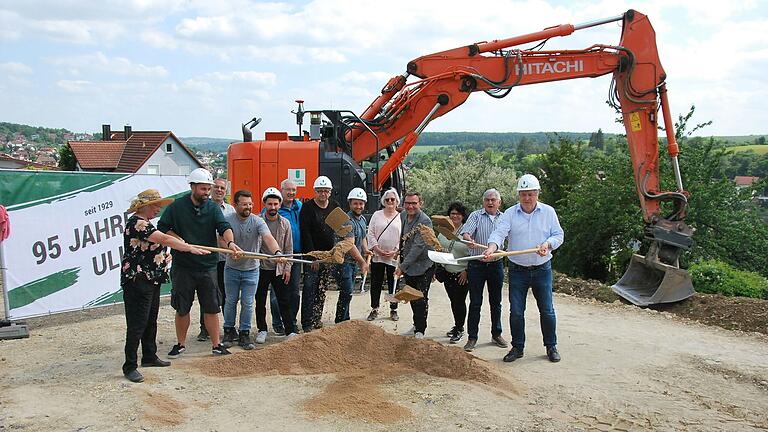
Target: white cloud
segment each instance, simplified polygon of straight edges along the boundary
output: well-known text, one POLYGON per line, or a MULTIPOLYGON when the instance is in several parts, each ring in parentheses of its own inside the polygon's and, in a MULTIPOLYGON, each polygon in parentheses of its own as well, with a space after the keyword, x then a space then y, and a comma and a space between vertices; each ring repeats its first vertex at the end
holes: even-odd
POLYGON ((172 50, 177 48, 178 44, 176 40, 170 35, 164 32, 152 29, 142 32, 140 37, 142 41, 155 48, 169 49, 172 50))
POLYGON ((89 81, 83 80, 60 80, 55 84, 60 88, 67 92, 76 93, 81 92, 89 88, 93 84, 89 81))
POLYGON ((164 66, 149 66, 139 63, 135 63, 128 59, 123 57, 109 57, 101 52, 96 53, 69 57, 62 57, 52 58, 47 61, 53 64, 64 68, 72 73, 78 74, 83 70, 89 70, 118 75, 141 77, 150 78, 150 77, 159 78, 167 76, 168 72, 164 66))
POLYGON ((203 75, 202 78, 208 78, 223 81, 247 81, 266 86, 271 86, 275 84, 277 79, 276 74, 269 72, 243 71, 235 71, 231 72, 215 72, 203 75))
POLYGON ((0 72, 5 74, 12 75, 28 75, 33 73, 32 68, 22 63, 16 62, 6 62, 4 63, 0 63, 0 72))

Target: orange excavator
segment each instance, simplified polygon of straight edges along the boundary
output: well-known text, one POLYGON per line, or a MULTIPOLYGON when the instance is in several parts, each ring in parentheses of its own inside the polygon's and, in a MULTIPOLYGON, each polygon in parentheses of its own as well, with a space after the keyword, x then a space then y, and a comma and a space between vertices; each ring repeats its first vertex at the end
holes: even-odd
POLYGON ((621 15, 576 25, 566 24, 550 27, 538 32, 487 42, 480 42, 420 57, 408 63, 406 72, 390 79, 373 102, 359 116, 349 110, 304 110, 302 101, 298 101, 297 120, 300 135, 292 136, 285 132, 266 132, 264 140, 253 141, 251 129, 259 121, 255 119, 243 125, 244 142, 231 144, 228 150, 228 167, 233 190, 244 189, 260 191, 288 177, 298 183, 298 198, 313 197, 312 184, 317 175, 325 175, 333 181, 335 199, 345 206, 347 193, 354 187, 362 187, 369 194, 367 213, 376 210, 379 195, 390 186, 401 190, 404 182, 402 162, 428 123, 458 107, 473 93, 483 92, 495 98, 504 98, 517 86, 612 74, 609 104, 622 114, 634 172, 634 176, 650 246, 646 255, 634 255, 625 274, 612 288, 622 297, 639 306, 678 301, 689 297, 694 293, 690 275, 679 267, 679 254, 691 246, 693 230, 684 222, 689 193, 684 190, 677 157, 679 152, 667 99, 666 74, 659 60, 654 29, 646 16, 632 9, 621 15), (597 44, 582 50, 542 50, 543 45, 551 38, 568 36, 575 31, 619 21, 623 23, 619 45, 597 44), (663 118, 668 153, 672 161, 677 190, 660 190, 658 134, 660 113, 663 118), (306 114, 310 118, 310 131, 301 130, 306 114), (662 202, 669 210, 663 215, 662 202), (535 42, 533 47, 517 48, 535 42))

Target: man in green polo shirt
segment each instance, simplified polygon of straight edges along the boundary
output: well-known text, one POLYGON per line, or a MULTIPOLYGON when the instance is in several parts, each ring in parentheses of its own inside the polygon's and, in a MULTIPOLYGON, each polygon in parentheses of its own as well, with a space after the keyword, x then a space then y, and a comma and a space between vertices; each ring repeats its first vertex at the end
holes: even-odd
MULTIPOLYGON (((178 358, 185 350, 185 343, 190 321, 189 313, 196 293, 204 314, 205 327, 209 330, 213 355, 225 355, 230 353, 220 342, 220 326, 218 318, 220 307, 218 300, 217 273, 218 256, 214 254, 197 256, 190 253, 173 251, 173 263, 171 271, 172 286, 171 297, 171 305, 176 310, 175 323, 177 342, 168 354, 168 358, 178 358)), ((158 224, 158 230, 179 237, 191 244, 214 247, 218 245, 217 233, 221 236, 229 249, 238 254, 243 251, 234 243, 234 235, 230 225, 225 219, 220 207, 209 198, 214 181, 210 173, 201 167, 191 172, 188 178, 191 192, 180 197, 167 207, 158 224)))

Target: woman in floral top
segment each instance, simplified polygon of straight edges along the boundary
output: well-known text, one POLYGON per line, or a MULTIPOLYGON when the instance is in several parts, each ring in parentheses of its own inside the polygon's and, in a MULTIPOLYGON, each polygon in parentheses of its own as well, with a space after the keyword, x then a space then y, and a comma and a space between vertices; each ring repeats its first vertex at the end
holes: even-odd
POLYGON ((140 193, 126 212, 134 214, 127 220, 124 232, 124 251, 121 270, 121 285, 123 293, 127 327, 125 349, 125 362, 122 367, 125 377, 133 382, 142 382, 144 378, 137 368, 137 352, 140 341, 142 348, 141 367, 162 367, 169 366, 170 362, 159 359, 156 354, 157 317, 159 308, 160 285, 168 280, 168 273, 172 257, 166 250, 165 246, 199 255, 204 255, 210 252, 196 248, 177 238, 158 231, 150 221, 159 214, 162 207, 172 202, 172 198, 163 199, 157 190, 149 189, 140 193))

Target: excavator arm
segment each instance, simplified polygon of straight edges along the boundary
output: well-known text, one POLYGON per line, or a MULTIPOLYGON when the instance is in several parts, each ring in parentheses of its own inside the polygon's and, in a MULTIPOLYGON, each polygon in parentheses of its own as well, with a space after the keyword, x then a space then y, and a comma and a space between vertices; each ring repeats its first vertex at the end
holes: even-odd
POLYGON ((658 57, 654 31, 646 15, 630 10, 620 16, 578 25, 560 25, 529 34, 496 41, 478 43, 420 57, 408 63, 407 72, 390 79, 380 95, 351 126, 346 136, 353 159, 362 161, 378 154, 384 146, 396 149, 387 162, 378 170, 376 183, 379 188, 402 161, 428 123, 462 105, 472 93, 481 91, 497 98, 505 97, 516 86, 613 74, 609 103, 622 115, 634 170, 634 178, 651 247, 646 256, 636 255, 624 276, 613 288, 616 292, 636 304, 643 305, 682 300, 692 295, 693 289, 687 272, 679 269, 678 258, 681 251, 692 246, 692 229, 684 223, 688 193, 684 190, 677 160, 678 150, 668 105, 665 82, 666 75, 658 57), (619 45, 595 45, 582 50, 547 51, 515 48, 521 45, 539 42, 541 47, 549 38, 567 36, 578 30, 617 21, 624 22, 619 45), (660 108, 667 137, 667 150, 672 159, 677 187, 675 191, 661 191, 659 178, 658 116, 660 108), (665 200, 673 203, 670 214, 662 215, 662 204, 665 200), (408 84, 408 76, 418 77, 408 84))

